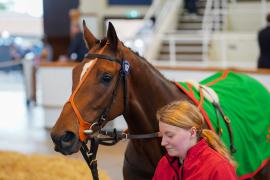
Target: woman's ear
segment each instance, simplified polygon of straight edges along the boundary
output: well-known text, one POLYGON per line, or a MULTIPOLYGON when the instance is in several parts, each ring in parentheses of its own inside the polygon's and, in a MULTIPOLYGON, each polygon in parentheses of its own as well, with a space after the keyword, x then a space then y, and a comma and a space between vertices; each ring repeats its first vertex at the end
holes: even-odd
POLYGON ((190 132, 191 133, 191 137, 197 137, 197 129, 195 127, 191 127, 190 132))

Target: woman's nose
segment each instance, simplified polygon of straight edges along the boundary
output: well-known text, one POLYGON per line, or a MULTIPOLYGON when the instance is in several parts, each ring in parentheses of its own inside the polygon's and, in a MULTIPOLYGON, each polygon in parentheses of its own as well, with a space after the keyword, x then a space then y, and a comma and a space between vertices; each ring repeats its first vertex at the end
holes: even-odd
POLYGON ((162 138, 161 145, 163 146, 167 145, 167 142, 165 137, 163 135, 162 138))

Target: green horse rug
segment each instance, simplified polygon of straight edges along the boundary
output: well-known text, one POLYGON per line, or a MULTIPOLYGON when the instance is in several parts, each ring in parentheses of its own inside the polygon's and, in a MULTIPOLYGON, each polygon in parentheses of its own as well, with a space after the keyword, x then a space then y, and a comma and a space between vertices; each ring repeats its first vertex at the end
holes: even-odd
POLYGON ((218 133, 228 149, 230 149, 231 144, 229 131, 224 120, 218 117, 220 114, 213 105, 211 101, 218 101, 221 108, 226 116, 229 118, 231 127, 233 134, 233 140, 236 148, 236 152, 232 154, 238 164, 237 171, 238 176, 242 179, 251 178, 270 161, 270 93, 263 85, 256 80, 244 74, 232 72, 233 71, 223 71, 215 74, 203 80, 198 84, 190 82, 177 82, 176 85, 187 94, 200 109, 204 117, 209 128, 218 133))

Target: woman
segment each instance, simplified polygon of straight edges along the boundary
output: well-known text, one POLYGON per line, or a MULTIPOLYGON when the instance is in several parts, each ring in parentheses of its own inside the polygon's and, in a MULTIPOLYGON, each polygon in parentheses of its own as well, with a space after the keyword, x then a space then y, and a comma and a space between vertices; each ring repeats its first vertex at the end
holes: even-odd
POLYGON ((167 151, 167 153, 159 162, 154 175, 153 180, 169 180, 173 179, 178 180, 221 180, 231 180, 238 179, 234 168, 236 165, 226 148, 217 135, 213 132, 211 130, 203 129, 204 124, 204 120, 198 108, 186 101, 180 101, 171 103, 160 109, 157 113, 157 118, 159 122, 160 132, 162 136, 162 140, 161 145, 165 147, 167 151))

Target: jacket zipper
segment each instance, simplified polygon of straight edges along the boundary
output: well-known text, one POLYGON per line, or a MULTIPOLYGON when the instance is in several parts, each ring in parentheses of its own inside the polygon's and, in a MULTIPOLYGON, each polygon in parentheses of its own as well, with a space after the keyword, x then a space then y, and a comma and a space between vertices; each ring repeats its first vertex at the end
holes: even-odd
POLYGON ((178 171, 176 170, 172 164, 174 161, 170 162, 169 160, 169 163, 171 167, 174 171, 176 175, 178 180, 180 180, 179 177, 178 171))
POLYGON ((183 162, 181 172, 181 180, 184 180, 184 159, 183 162))

